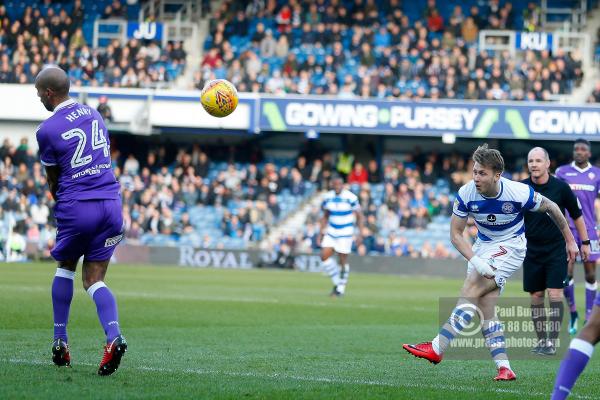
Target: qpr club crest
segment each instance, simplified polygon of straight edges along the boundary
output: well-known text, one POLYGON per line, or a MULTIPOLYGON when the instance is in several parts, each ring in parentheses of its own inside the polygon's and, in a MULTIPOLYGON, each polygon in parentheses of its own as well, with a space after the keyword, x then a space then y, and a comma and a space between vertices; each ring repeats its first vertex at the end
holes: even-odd
POLYGON ((595 178, 595 174, 592 172, 591 171, 588 175, 589 179, 593 180, 595 178))
POLYGON ((513 213, 514 211, 514 206, 512 203, 506 202, 502 204, 502 209, 503 213, 508 214, 513 213))

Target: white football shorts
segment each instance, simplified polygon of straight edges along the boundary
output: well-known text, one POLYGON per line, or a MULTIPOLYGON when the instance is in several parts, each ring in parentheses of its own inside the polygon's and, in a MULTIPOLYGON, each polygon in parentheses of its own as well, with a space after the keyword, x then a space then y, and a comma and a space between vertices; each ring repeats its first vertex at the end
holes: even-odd
POLYGON ((321 248, 333 248, 336 253, 343 254, 350 254, 352 249, 353 239, 352 237, 345 237, 335 238, 329 235, 330 234, 325 234, 322 240, 321 248))
MULTIPOLYGON (((526 253, 526 246, 527 242, 524 235, 521 235, 510 239, 502 241, 485 242, 478 239, 471 248, 475 254, 485 261, 489 262, 492 267, 496 269, 495 282, 498 287, 503 290, 506 280, 516 271, 522 266, 526 253)), ((467 271, 467 275, 475 268, 469 261, 467 271)))

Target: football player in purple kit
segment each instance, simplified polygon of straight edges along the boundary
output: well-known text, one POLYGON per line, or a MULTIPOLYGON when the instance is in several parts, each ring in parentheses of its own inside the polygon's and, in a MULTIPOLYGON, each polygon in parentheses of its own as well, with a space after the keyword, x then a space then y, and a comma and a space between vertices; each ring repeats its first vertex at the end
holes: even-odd
POLYGON ((96 305, 98 316, 106 335, 107 342, 98 371, 98 375, 109 375, 116 371, 127 348, 127 344, 120 331, 117 306, 114 295, 103 281, 113 252, 123 236, 123 223, 119 184, 116 179, 111 167, 109 136, 102 117, 94 108, 76 102, 69 97, 70 80, 63 70, 54 66, 47 66, 36 76, 35 85, 38 96, 45 108, 54 113, 38 127, 36 134, 41 162, 45 166, 50 190, 56 202, 54 209, 57 223, 56 244, 51 253, 58 265, 52 286, 52 294, 54 325, 54 339, 52 347, 52 359, 57 366, 69 366, 71 362, 68 343, 67 328, 70 307, 73 295, 73 282, 78 260, 83 256, 82 276, 84 287, 96 305))
MULTIPOLYGON (((596 270, 596 262, 600 257, 600 250, 596 228, 597 222, 595 208, 595 201, 600 189, 600 168, 591 165, 589 161, 591 154, 591 145, 586 139, 577 139, 574 144, 573 163, 556 168, 556 177, 568 183, 580 202, 586 227, 588 231, 589 241, 582 242, 575 228, 572 218, 568 218, 571 230, 579 245, 588 244, 592 247, 588 261, 584 263, 586 286, 585 294, 586 304, 585 321, 588 321, 593 307, 597 289, 595 270, 596 270)), ((570 307, 571 315, 569 332, 574 335, 577 331, 578 317, 575 300, 575 290, 573 276, 574 259, 569 264, 567 282, 564 292, 570 307)))
POLYGON ((568 352, 564 356, 557 374, 551 400, 564 400, 570 395, 572 389, 580 375, 584 370, 592 356, 594 351, 594 347, 600 340, 600 296, 596 296, 595 303, 593 310, 587 322, 577 337, 571 340, 568 352))

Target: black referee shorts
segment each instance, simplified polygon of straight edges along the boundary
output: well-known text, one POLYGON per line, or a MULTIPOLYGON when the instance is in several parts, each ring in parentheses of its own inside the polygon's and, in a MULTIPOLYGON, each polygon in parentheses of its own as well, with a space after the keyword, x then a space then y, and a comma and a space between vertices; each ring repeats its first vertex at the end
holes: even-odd
POLYGON ((564 288, 567 275, 567 255, 564 242, 545 244, 547 245, 539 245, 528 242, 526 256, 523 265, 523 287, 526 292, 534 292, 543 291, 549 288, 556 289, 560 289, 564 288))

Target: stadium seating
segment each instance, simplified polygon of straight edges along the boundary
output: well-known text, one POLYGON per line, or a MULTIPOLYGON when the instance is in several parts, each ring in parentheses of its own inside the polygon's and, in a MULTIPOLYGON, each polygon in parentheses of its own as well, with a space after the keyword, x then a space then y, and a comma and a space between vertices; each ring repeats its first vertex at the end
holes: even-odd
POLYGON ((0 83, 32 83, 37 73, 44 64, 53 63, 68 71, 74 85, 83 86, 141 87, 169 86, 185 69, 185 55, 180 44, 169 43, 166 48, 161 48, 159 42, 131 40, 124 44, 115 39, 105 48, 92 49, 94 21, 99 18, 123 19, 137 21, 140 6, 138 1, 127 4, 118 0, 80 0, 81 7, 76 6, 75 2, 42 2, 30 0, 6 1, 0 13, 2 37, 7 39, 0 44, 0 83))
POLYGON ((568 94, 582 78, 581 61, 577 55, 563 54, 556 55, 527 53, 522 63, 512 59, 508 53, 478 52, 476 45, 477 32, 481 29, 534 29, 536 8, 528 9, 527 2, 501 2, 497 9, 493 6, 480 7, 477 1, 457 1, 401 2, 400 8, 397 1, 369 2, 356 2, 348 0, 338 10, 315 2, 319 11, 312 16, 310 7, 294 6, 288 21, 281 22, 281 11, 287 2, 280 1, 275 9, 250 7, 244 11, 232 1, 226 1, 216 13, 211 32, 204 45, 205 55, 200 73, 196 74, 196 87, 202 87, 205 79, 227 78, 237 85, 239 90, 272 93, 328 94, 343 97, 414 98, 446 98, 500 100, 551 99, 553 95, 568 94), (439 11, 442 21, 429 21, 433 9, 439 11))
MULTIPOLYGON (((233 249, 246 248, 249 243, 260 241, 267 233, 269 228, 262 219, 253 219, 251 215, 251 208, 266 209, 266 201, 260 199, 252 200, 248 185, 244 184, 238 188, 242 193, 242 198, 225 200, 225 204, 196 204, 174 212, 175 224, 179 223, 183 213, 187 213, 194 229, 191 233, 168 235, 149 232, 144 234, 140 238, 141 243, 153 245, 168 245, 175 244, 214 248, 228 248, 233 249), (231 229, 231 217, 238 217, 242 215, 250 217, 247 221, 240 218, 240 225, 238 229, 231 229)), ((309 182, 302 182, 303 190, 301 194, 293 194, 287 187, 275 194, 276 202, 280 210, 277 216, 268 217, 274 225, 283 220, 295 210, 302 202, 313 194, 315 187, 309 182)), ((227 171, 229 164, 222 162, 212 163, 207 176, 203 181, 203 185, 209 186, 213 183, 221 184, 222 174, 227 171)), ((238 164, 234 164, 235 170, 243 175, 248 169, 248 164, 238 164)), ((278 163, 272 163, 278 171, 286 165, 278 163)), ((258 170, 263 170, 266 163, 258 164, 258 170)))
MULTIPOLYGON (((475 41, 478 29, 529 29, 535 8, 529 10, 527 3, 500 1, 498 8, 483 6, 477 0, 411 2, 383 1, 342 1, 338 10, 318 2, 254 2, 246 8, 231 0, 222 2, 210 23, 210 34, 205 41, 202 68, 195 77, 198 88, 207 79, 218 77, 230 79, 241 91, 338 95, 342 97, 508 99, 544 100, 549 94, 568 93, 581 79, 581 62, 569 54, 526 53, 523 63, 514 61, 506 54, 478 52, 475 41)), ((247 162, 230 163, 214 160, 204 172, 186 175, 180 160, 191 155, 181 150, 176 162, 161 169, 155 168, 144 178, 142 160, 116 160, 117 173, 126 197, 127 240, 150 245, 186 245, 207 247, 244 248, 257 245, 268 236, 271 227, 282 223, 323 188, 323 181, 309 180, 306 175, 292 185, 294 161, 290 159, 273 159, 257 163, 258 175, 266 175, 267 168, 279 178, 250 184, 245 180, 253 167, 247 162), (278 187, 283 169, 287 171, 285 187, 278 187), (172 180, 180 181, 180 188, 173 187, 172 180), (127 162, 138 166, 129 172, 127 162)), ((6 39, 0 45, 0 82, 31 83, 43 62, 54 60, 66 68, 74 84, 143 87, 175 80, 185 67, 185 56, 178 43, 161 50, 155 43, 111 43, 104 53, 90 47, 93 22, 98 18, 136 19, 140 5, 108 0, 82 0, 83 12, 70 3, 24 1, 7 1, 0 11, 0 26, 6 39), (44 24, 59 24, 51 32, 30 38, 33 26, 48 19, 44 24), (81 27, 82 35, 53 39, 65 29, 74 31, 81 27), (20 34, 11 32, 17 21, 28 27, 20 34), (122 64, 117 54, 138 54, 122 64), (48 51, 42 48, 49 41, 48 51)), ((426 178, 423 164, 417 166, 387 161, 381 181, 361 183, 365 177, 350 177, 351 189, 359 196, 368 220, 368 229, 357 237, 355 251, 361 254, 390 254, 417 257, 456 256, 448 238, 448 208, 457 187, 456 177, 438 171, 435 179, 426 178), (395 214, 395 218, 386 218, 386 212, 395 214)), ((37 209, 52 206, 39 163, 34 164, 34 156, 9 144, 0 158, 0 202, 3 206, 4 236, 16 225, 15 233, 38 241, 42 249, 48 249, 53 216, 37 209), (21 163, 38 170, 29 190, 26 176, 19 172, 21 163), (25 194, 10 195, 12 189, 27 190, 25 194)), ((278 243, 296 243, 298 250, 316 251, 314 219, 293 236, 283 235, 278 243)), ((589 101, 600 100, 600 85, 589 101)), ((464 162, 454 168, 460 172, 468 169, 464 162)), ((437 159, 436 169, 444 162, 437 159)))
MULTIPOLYGON (((458 253, 450 243, 449 223, 454 195, 451 189, 451 178, 435 170, 430 179, 423 182, 420 170, 413 163, 389 162, 385 170, 384 183, 351 184, 349 189, 359 197, 361 208, 366 218, 367 231, 356 235, 353 251, 359 254, 404 256, 413 257, 438 258, 457 257, 458 253), (414 195, 418 192, 423 195, 414 195)), ((276 250, 284 244, 296 251, 309 252, 319 251, 316 238, 318 234, 317 224, 320 217, 318 206, 309 212, 305 225, 298 227, 296 234, 283 233, 275 244, 276 250)), ((462 168, 466 167, 463 162, 462 168)))
MULTIPOLYGON (((207 160, 200 166, 198 151, 190 153, 185 149, 178 149, 174 162, 161 161, 162 168, 155 167, 165 154, 153 152, 146 162, 131 156, 119 158, 118 146, 114 145, 116 174, 122 186, 127 242, 151 245, 186 245, 199 247, 239 249, 251 246, 259 247, 270 231, 295 213, 311 199, 316 200, 319 188, 325 188, 324 174, 315 180, 311 175, 312 164, 300 167, 304 175, 297 171, 294 159, 269 158, 256 164, 256 169, 248 163, 231 163, 207 160)), ((443 173, 442 167, 426 179, 414 162, 387 162, 379 183, 354 184, 349 186, 359 197, 366 216, 370 234, 356 236, 355 251, 361 254, 383 254, 419 257, 455 256, 456 252, 449 243, 448 224, 456 178, 443 173), (396 219, 382 211, 390 209, 396 219), (427 210, 419 217, 419 207, 427 210)), ((47 256, 52 245, 55 224, 51 210, 53 205, 42 169, 25 139, 17 146, 7 139, 0 148, 0 242, 4 244, 9 233, 22 236, 47 256)), ((320 215, 317 206, 294 237, 282 236, 275 247, 292 242, 294 251, 316 251, 316 224, 320 215)), ((452 156, 452 166, 466 171, 465 161, 452 156)), ((439 159, 435 165, 450 164, 439 159)), ((378 172, 369 178, 377 180, 378 172)))

